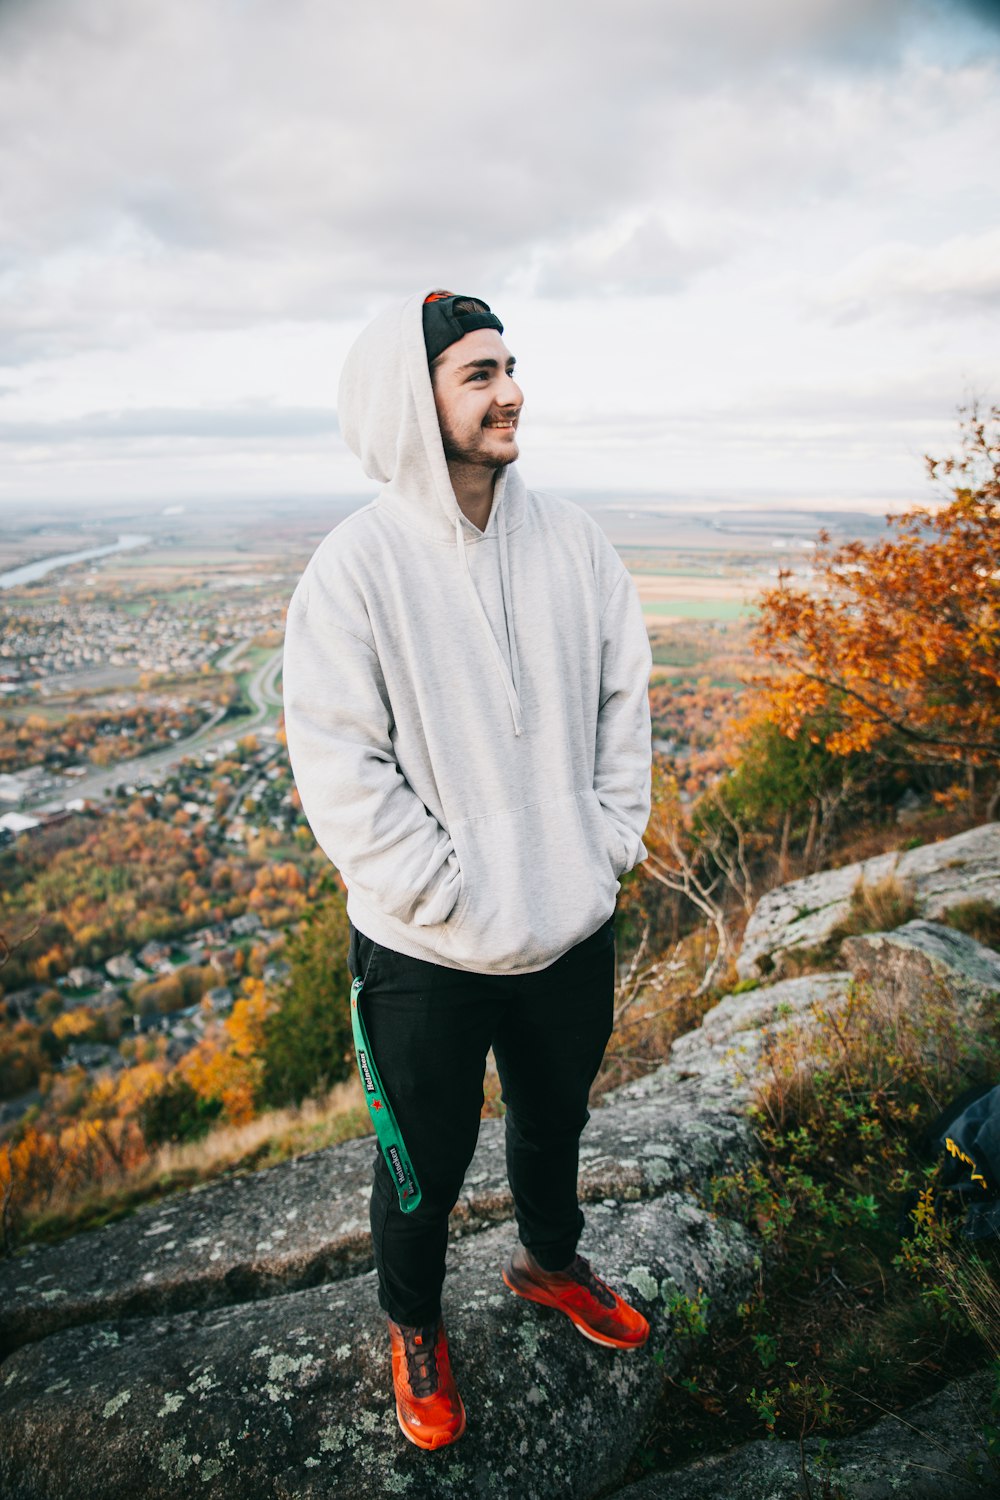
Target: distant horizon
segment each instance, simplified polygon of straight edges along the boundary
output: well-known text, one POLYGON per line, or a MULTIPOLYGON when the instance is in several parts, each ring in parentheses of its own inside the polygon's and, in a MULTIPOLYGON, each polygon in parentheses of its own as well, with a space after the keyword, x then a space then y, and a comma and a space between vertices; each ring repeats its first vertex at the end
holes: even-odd
MULTIPOLYGON (((880 515, 884 512, 897 513, 921 506, 935 508, 946 502, 946 496, 932 492, 930 482, 925 480, 924 493, 847 497, 816 494, 781 495, 765 490, 746 490, 740 493, 694 492, 588 489, 572 486, 528 486, 540 493, 560 495, 581 504, 594 504, 623 509, 635 506, 682 510, 710 505, 723 511, 834 512, 880 515)), ((217 493, 190 496, 173 500, 156 495, 121 497, 31 497, 31 506, 65 515, 79 510, 81 520, 89 512, 101 511, 110 519, 113 514, 129 515, 130 509, 160 515, 183 515, 207 506, 290 506, 317 507, 326 504, 365 505, 378 495, 377 484, 368 489, 306 492, 285 495, 279 492, 217 493)), ((27 500, 0 494, 0 514, 22 513, 27 500)))

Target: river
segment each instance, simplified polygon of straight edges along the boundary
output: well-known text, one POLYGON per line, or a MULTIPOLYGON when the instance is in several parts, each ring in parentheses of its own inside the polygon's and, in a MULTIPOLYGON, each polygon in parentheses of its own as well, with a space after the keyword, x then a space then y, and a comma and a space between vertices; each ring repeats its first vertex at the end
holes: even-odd
POLYGON ((149 536, 134 534, 119 535, 117 543, 67 554, 56 554, 0 574, 0 589, 8 589, 35 581, 58 569, 73 563, 92 560, 147 544, 152 540, 149 536))

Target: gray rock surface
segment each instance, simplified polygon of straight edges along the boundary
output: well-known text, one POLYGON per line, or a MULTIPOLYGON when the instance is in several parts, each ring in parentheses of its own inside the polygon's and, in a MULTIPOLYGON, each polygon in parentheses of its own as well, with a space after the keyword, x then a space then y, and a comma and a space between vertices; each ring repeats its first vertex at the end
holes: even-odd
POLYGON ((966 1009, 977 1009, 992 999, 1000 998, 1000 954, 964 934, 939 923, 917 919, 889 932, 853 936, 844 940, 840 952, 856 977, 885 991, 891 990, 895 999, 906 1007, 942 991, 966 1009))
MULTIPOLYGON (((820 1459, 820 1440, 808 1437, 804 1442, 806 1469, 814 1498, 824 1494, 823 1475, 830 1475, 834 1500, 977 1500, 998 1494, 1000 1470, 991 1467, 981 1434, 989 1413, 991 1378, 989 1371, 974 1374, 896 1415, 887 1416, 862 1433, 829 1443, 830 1462, 820 1459)), ((615 1500, 800 1500, 810 1493, 803 1484, 799 1448, 796 1442, 762 1440, 647 1478, 620 1490, 615 1500)))
POLYGON ((189 1306, 214 1306, 310 1285, 368 1268, 371 1264, 368 1224, 372 1145, 367 1139, 346 1143, 335 1150, 314 1152, 265 1171, 220 1180, 139 1209, 134 1215, 50 1247, 36 1246, 0 1264, 0 1354, 61 1327, 106 1317, 156 1313, 189 1306))
POLYGON ((892 852, 791 882, 764 894, 749 919, 736 967, 741 979, 761 977, 768 958, 773 961, 781 951, 813 946, 824 942, 849 912, 851 891, 862 878, 869 886, 893 873, 912 889, 919 914, 933 920, 952 907, 970 899, 984 899, 1000 906, 1000 822, 978 826, 954 837, 906 851, 892 852))
POLYGON ((604 1351, 581 1337, 560 1313, 525 1303, 504 1288, 498 1269, 515 1233, 506 1225, 470 1236, 451 1248, 444 1306, 456 1374, 469 1416, 462 1442, 434 1454, 421 1453, 401 1438, 393 1407, 387 1335, 376 1308, 373 1274, 230 1307, 108 1322, 60 1332, 16 1351, 0 1368, 0 1490, 7 1500, 61 1500, 74 1493, 92 1500, 186 1500, 191 1494, 241 1500, 317 1500, 321 1497, 406 1495, 413 1500, 566 1500, 584 1500, 620 1476, 658 1397, 657 1351, 664 1351, 667 1369, 678 1369, 667 1303, 672 1294, 710 1288, 712 1317, 728 1314, 751 1286, 758 1252, 745 1230, 695 1208, 684 1195, 671 1191, 644 1202, 590 1207, 586 1246, 607 1277, 650 1316, 655 1335, 642 1351, 604 1351))

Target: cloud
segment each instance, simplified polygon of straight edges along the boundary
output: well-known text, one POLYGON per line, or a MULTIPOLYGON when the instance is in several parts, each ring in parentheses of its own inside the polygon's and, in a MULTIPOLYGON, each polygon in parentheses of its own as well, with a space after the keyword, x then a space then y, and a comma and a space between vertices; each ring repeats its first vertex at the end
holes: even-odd
POLYGON ((844 322, 874 317, 889 312, 904 316, 932 314, 936 319, 1000 309, 1000 226, 977 233, 962 233, 930 246, 897 241, 872 247, 854 260, 826 286, 818 303, 844 322))
POLYGON ((636 296, 674 294, 686 286, 698 273, 725 259, 729 246, 717 227, 700 234, 686 229, 675 233, 658 212, 629 216, 622 223, 610 225, 579 237, 535 248, 533 288, 535 296, 569 298, 591 295, 636 296))
POLYGON ((249 402, 223 409, 139 408, 127 411, 95 412, 83 417, 48 421, 0 420, 0 443, 21 444, 72 444, 87 440, 128 440, 165 437, 174 438, 298 439, 305 437, 326 437, 340 434, 335 413, 323 408, 281 408, 262 402, 249 402))
POLYGON ((899 60, 915 7, 897 0, 679 0, 666 17, 661 0, 591 0, 543 6, 510 0, 501 15, 445 0, 333 8, 322 0, 288 0, 283 4, 168 6, 144 0, 37 0, 0 9, 0 180, 7 228, 0 254, 0 306, 11 328, 7 360, 53 355, 59 348, 126 344, 147 326, 214 328, 285 318, 345 317, 427 280, 494 288, 540 264, 539 293, 560 296, 584 288, 613 292, 632 276, 650 293, 680 287, 699 263, 697 248, 677 229, 677 204, 693 197, 752 210, 791 193, 837 191, 864 170, 832 120, 821 77, 899 60), (632 223, 630 238, 605 252, 594 247, 621 223, 632 223))

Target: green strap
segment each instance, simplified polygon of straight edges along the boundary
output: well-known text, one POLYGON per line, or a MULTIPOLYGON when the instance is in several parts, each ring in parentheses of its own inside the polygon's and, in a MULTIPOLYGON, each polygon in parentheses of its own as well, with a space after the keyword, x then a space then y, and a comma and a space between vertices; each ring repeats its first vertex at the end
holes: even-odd
POLYGON ((413 1212, 421 1200, 421 1191, 398 1126, 380 1080, 371 1052, 358 1001, 364 983, 360 975, 354 980, 351 991, 351 1014, 354 1045, 362 1084, 379 1145, 397 1189, 401 1211, 405 1213, 413 1212))

